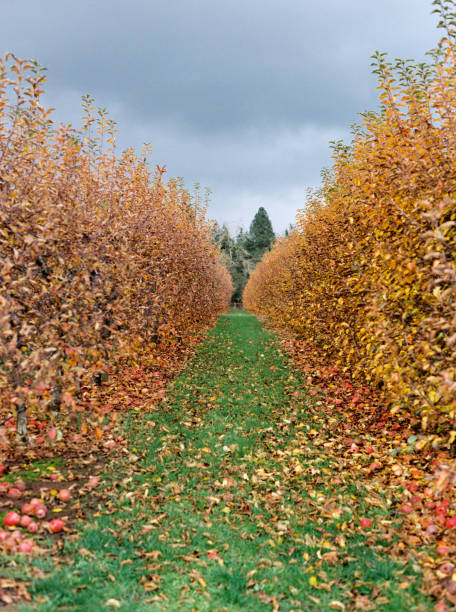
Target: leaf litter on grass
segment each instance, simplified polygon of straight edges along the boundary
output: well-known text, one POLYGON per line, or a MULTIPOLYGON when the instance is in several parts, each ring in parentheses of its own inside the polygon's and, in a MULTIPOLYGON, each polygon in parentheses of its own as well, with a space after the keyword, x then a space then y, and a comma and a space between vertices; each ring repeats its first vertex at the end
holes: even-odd
POLYGON ((346 465, 332 447, 338 424, 325 424, 318 394, 307 393, 303 376, 291 365, 273 335, 264 330, 256 318, 241 312, 222 317, 185 371, 168 386, 167 395, 160 405, 147 413, 132 412, 124 424, 128 449, 113 458, 98 489, 98 501, 90 520, 80 525, 80 531, 63 541, 58 556, 31 560, 32 570, 41 576, 32 578, 29 589, 34 601, 22 610, 97 610, 111 607, 126 610, 353 610, 432 610, 434 603, 423 591, 418 551, 400 546, 403 515, 394 511, 393 492, 376 486, 346 465))
POLYGON ((426 591, 438 599, 437 610, 444 610, 456 605, 456 490, 456 463, 449 449, 428 447, 420 448, 420 437, 413 432, 419 429, 419 423, 411 416, 405 415, 400 419, 390 413, 372 390, 366 387, 355 386, 348 373, 329 365, 317 347, 283 335, 281 345, 306 376, 306 382, 318 398, 313 409, 313 419, 319 423, 320 442, 326 448, 326 452, 337 459, 341 470, 374 492, 388 491, 391 518, 401 516, 399 536, 391 549, 397 554, 406 555, 418 561, 422 568, 426 591))

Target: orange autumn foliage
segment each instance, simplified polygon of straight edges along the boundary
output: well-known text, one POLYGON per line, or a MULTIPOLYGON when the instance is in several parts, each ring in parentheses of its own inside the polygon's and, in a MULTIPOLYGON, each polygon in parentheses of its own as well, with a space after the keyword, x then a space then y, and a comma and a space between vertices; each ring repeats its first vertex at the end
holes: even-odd
POLYGON ((252 274, 244 294, 244 302, 248 309, 263 316, 276 327, 290 330, 300 338, 316 343, 355 379, 366 381, 379 389, 394 413, 408 415, 421 424, 422 432, 415 441, 418 449, 428 444, 454 444, 456 437, 456 39, 451 22, 455 17, 448 9, 440 9, 440 25, 447 30, 429 65, 398 61, 393 66, 381 53, 374 56, 380 94, 380 112, 362 114, 362 123, 355 131, 351 146, 335 145, 333 169, 324 176, 323 187, 298 214, 296 231, 276 244, 252 274))
POLYGON ((84 99, 84 127, 80 132, 68 126, 54 124, 40 102, 44 77, 37 64, 6 56, 0 63, 0 400, 6 412, 23 407, 45 415, 48 408, 59 409, 61 405, 73 406, 80 387, 93 385, 93 380, 104 368, 140 361, 151 368, 170 351, 186 350, 229 304, 232 290, 230 277, 211 241, 211 231, 200 196, 192 196, 176 180, 163 180, 163 167, 152 174, 142 154, 139 158, 131 148, 116 156, 114 126, 101 109, 95 117, 92 99, 84 99))

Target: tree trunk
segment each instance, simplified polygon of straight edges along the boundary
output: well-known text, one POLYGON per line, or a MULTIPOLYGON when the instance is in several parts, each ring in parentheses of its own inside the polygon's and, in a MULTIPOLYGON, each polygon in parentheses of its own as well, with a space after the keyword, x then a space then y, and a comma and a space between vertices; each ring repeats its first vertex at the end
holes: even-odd
POLYGON ((16 440, 17 442, 27 444, 28 440, 27 431, 27 425, 26 406, 24 400, 17 409, 17 423, 16 440))

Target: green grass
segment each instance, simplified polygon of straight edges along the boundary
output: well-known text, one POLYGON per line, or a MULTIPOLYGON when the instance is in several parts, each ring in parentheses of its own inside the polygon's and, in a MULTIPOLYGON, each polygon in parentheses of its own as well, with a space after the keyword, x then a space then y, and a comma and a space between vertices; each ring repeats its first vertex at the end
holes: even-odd
MULTIPOLYGON (((306 387, 301 375, 289 364, 272 335, 265 331, 256 318, 238 310, 222 317, 183 374, 169 386, 167 398, 153 414, 131 416, 124 425, 137 461, 118 459, 105 476, 107 507, 82 526, 79 539, 65 541, 63 562, 44 556, 34 560, 30 589, 35 604, 22 606, 21 610, 75 610, 89 612, 112 608, 106 602, 125 612, 149 610, 196 611, 333 610, 337 601, 350 608, 358 597, 372 602, 374 610, 431 610, 432 604, 420 591, 419 567, 409 561, 390 558, 381 528, 365 534, 354 526, 358 515, 369 516, 377 523, 388 518, 386 509, 371 504, 363 487, 348 478, 344 486, 332 482, 334 475, 341 476, 332 460, 311 443, 312 418, 305 397, 292 395, 306 387), (345 509, 341 518, 322 516, 322 508, 335 502, 345 509), (299 462, 299 474, 289 468, 299 462)), ((8 567, 8 576, 24 572, 20 564, 8 567)))
POLYGON ((22 480, 29 483, 39 480, 44 476, 48 476, 53 471, 63 466, 63 461, 61 457, 55 457, 48 459, 42 459, 31 461, 20 469, 12 473, 1 476, 2 481, 12 483, 18 480, 22 480))

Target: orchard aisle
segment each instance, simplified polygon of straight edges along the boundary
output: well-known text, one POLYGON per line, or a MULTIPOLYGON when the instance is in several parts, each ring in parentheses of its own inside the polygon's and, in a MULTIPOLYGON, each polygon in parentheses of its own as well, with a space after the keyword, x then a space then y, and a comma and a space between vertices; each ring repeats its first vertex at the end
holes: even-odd
POLYGON ((195 611, 300 610, 430 610, 434 604, 419 592, 418 565, 390 558, 383 519, 391 520, 383 504, 373 505, 361 485, 338 470, 337 462, 327 456, 323 447, 313 446, 312 414, 303 395, 304 381, 288 362, 272 335, 266 332, 256 318, 240 311, 220 317, 219 323, 183 373, 169 388, 167 397, 155 413, 133 415, 127 427, 135 457, 133 463, 118 459, 107 475, 104 506, 77 538, 65 543, 66 560, 53 567, 50 559, 36 559, 30 591, 38 607, 21 609, 98 611, 102 609, 195 611), (359 526, 360 518, 372 520, 372 528, 359 526))

